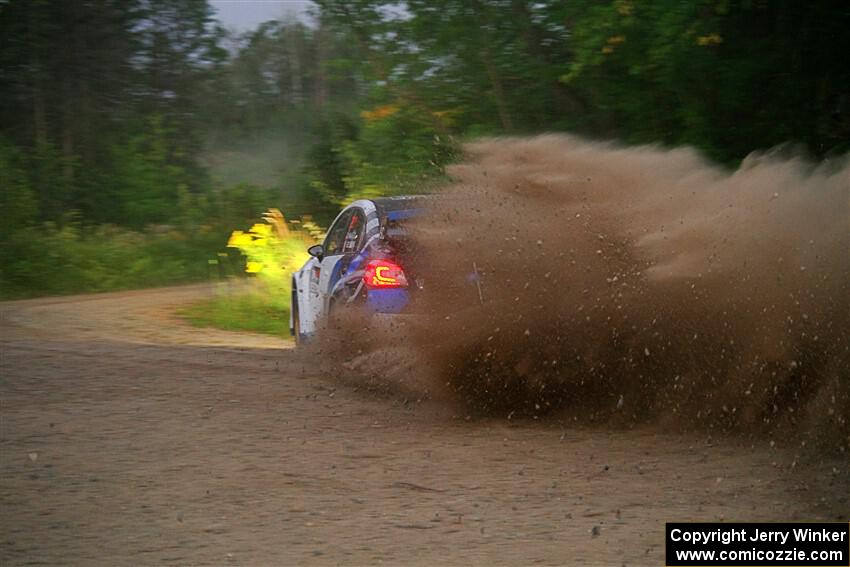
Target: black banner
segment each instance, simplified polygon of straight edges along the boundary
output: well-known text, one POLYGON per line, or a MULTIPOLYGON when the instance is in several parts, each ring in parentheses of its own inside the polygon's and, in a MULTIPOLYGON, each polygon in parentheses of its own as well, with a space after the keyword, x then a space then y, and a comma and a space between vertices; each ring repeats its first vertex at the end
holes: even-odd
POLYGON ((666 566, 671 567, 699 567, 703 566, 756 567, 790 566, 811 567, 833 567, 850 566, 850 524, 846 523, 666 523, 666 566))

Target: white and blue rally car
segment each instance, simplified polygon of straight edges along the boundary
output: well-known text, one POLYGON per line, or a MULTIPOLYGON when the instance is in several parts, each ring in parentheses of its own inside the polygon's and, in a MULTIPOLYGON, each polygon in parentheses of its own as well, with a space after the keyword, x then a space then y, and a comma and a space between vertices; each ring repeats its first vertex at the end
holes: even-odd
POLYGON ((400 314, 409 310, 413 297, 422 286, 411 268, 411 246, 406 221, 421 214, 426 197, 410 196, 358 200, 345 207, 332 223, 323 242, 307 249, 311 257, 302 268, 293 274, 290 319, 290 331, 299 344, 316 334, 339 310, 354 306, 364 309, 369 314, 400 314))

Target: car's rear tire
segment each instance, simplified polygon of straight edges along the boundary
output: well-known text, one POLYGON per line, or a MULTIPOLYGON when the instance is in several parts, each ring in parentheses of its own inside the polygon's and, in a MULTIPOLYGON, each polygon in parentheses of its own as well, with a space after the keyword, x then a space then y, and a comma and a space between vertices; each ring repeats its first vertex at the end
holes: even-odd
POLYGON ((326 329, 332 333, 342 333, 349 337, 353 330, 360 327, 357 322, 361 317, 356 306, 340 298, 332 298, 329 303, 326 319, 326 329))
POLYGON ((328 309, 326 319, 326 326, 330 329, 334 329, 338 326, 339 322, 339 311, 338 300, 334 298, 331 298, 328 304, 328 309))

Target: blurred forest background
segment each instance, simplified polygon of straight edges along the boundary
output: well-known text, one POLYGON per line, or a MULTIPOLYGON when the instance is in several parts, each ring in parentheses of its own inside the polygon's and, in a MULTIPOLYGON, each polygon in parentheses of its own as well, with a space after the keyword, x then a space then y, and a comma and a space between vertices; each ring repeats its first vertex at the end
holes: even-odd
POLYGON ((0 297, 108 290, 202 280, 219 273, 230 259, 222 253, 231 230, 249 223, 273 205, 292 218, 308 215, 325 225, 344 202, 360 196, 421 191, 440 183, 445 165, 458 157, 461 143, 475 136, 570 131, 593 138, 697 147, 717 162, 732 167, 752 151, 790 142, 819 160, 850 149, 850 5, 846 1, 742 0, 573 0, 405 0, 318 0, 310 17, 268 22, 246 33, 226 32, 205 0, 0 0, 0 297))

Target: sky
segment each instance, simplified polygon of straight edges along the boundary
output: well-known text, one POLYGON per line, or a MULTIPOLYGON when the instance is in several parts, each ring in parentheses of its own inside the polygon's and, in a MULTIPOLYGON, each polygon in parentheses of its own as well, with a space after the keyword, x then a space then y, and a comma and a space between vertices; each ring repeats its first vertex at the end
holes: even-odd
POLYGON ((308 9, 313 3, 309 0, 210 0, 210 4, 216 12, 216 16, 226 28, 234 28, 240 32, 253 29, 262 22, 275 19, 280 19, 288 14, 305 16, 308 9))

